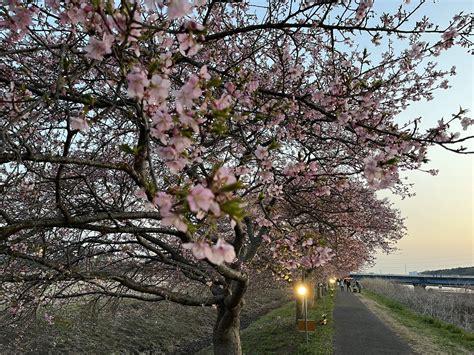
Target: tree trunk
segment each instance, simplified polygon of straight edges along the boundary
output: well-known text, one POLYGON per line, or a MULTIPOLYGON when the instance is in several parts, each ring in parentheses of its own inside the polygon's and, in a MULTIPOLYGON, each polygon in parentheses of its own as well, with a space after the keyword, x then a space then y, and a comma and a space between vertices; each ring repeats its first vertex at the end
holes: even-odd
POLYGON ((217 321, 213 333, 213 337, 214 355, 241 355, 242 353, 240 338, 240 314, 242 307, 242 301, 237 305, 238 306, 228 309, 223 302, 219 307, 217 321))

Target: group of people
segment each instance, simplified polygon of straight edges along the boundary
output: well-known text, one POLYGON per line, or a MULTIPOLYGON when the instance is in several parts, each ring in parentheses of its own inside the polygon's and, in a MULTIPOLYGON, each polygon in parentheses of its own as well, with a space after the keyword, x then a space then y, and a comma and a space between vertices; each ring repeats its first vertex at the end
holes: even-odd
POLYGON ((340 287, 341 291, 344 291, 345 288, 347 292, 356 292, 360 293, 361 291, 361 286, 360 282, 351 278, 347 277, 343 279, 337 279, 337 283, 340 287))

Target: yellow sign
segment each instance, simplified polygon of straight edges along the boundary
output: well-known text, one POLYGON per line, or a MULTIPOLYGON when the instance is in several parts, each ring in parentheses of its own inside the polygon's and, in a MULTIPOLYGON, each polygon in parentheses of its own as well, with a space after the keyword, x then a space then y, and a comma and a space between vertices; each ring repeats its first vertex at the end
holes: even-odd
MULTIPOLYGON (((316 321, 312 320, 307 320, 307 331, 310 332, 314 332, 316 327, 316 321)), ((305 322, 305 320, 303 319, 298 319, 298 322, 297 327, 298 331, 306 331, 305 322)))

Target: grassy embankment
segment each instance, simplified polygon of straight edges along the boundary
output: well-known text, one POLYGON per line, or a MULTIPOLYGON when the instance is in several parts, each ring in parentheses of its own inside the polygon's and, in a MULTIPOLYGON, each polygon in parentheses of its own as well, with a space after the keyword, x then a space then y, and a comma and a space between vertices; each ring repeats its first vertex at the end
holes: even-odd
MULTIPOLYGON (((37 319, 10 325, 6 319, 0 318, 0 354, 24 353, 53 354, 76 353, 106 354, 117 353, 136 353, 140 352, 154 354, 193 353, 211 343, 212 329, 215 321, 216 313, 213 308, 187 307, 168 302, 149 303, 130 300, 125 300, 116 305, 106 305, 102 302, 95 304, 88 304, 77 300, 60 308, 47 310, 54 318, 52 324, 48 324, 43 317, 44 310, 40 310, 37 319)), ((269 287, 261 288, 249 288, 242 317, 242 325, 246 326, 263 314, 265 314, 290 300, 290 290, 269 287)))
POLYGON ((408 329, 409 333, 407 333, 410 341, 416 343, 417 338, 421 338, 425 341, 431 342, 445 353, 454 354, 458 354, 461 352, 474 353, 474 334, 448 323, 441 321, 430 316, 422 315, 415 312, 406 306, 391 299, 364 288, 362 296, 374 301, 391 317, 403 327, 408 329))
POLYGON ((334 296, 328 295, 316 301, 313 309, 308 310, 308 318, 319 321, 325 313, 328 321, 326 325, 317 325, 315 333, 309 333, 309 344, 306 344, 305 333, 297 331, 295 327, 295 302, 291 302, 284 306, 273 311, 262 317, 252 324, 242 332, 242 337, 243 353, 248 354, 333 354, 333 318, 334 296))

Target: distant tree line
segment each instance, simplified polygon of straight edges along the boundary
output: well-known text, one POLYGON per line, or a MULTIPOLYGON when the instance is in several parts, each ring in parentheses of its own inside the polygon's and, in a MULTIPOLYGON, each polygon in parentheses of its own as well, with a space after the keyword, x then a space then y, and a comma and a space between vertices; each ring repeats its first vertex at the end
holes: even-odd
POLYGON ((441 275, 449 275, 470 276, 474 276, 474 266, 470 266, 472 267, 462 267, 447 269, 434 270, 430 271, 431 270, 421 272, 420 274, 427 275, 434 275, 432 274, 441 275))

